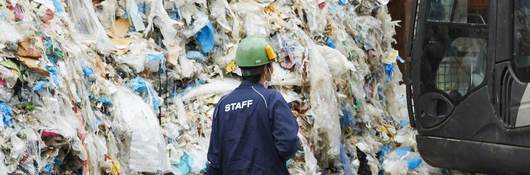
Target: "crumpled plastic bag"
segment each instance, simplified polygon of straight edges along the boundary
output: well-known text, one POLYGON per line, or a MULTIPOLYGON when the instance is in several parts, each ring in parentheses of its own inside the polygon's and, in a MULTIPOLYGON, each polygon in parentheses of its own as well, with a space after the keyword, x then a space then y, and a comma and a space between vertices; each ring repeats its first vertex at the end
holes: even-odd
POLYGON ((352 62, 348 61, 346 57, 337 50, 329 47, 323 46, 317 46, 320 52, 324 58, 327 63, 331 73, 333 77, 338 78, 342 75, 348 71, 355 71, 355 67, 352 62))
POLYGON ((128 87, 129 87, 135 92, 139 94, 144 99, 146 103, 151 105, 153 110, 156 114, 160 112, 160 107, 162 103, 162 99, 158 96, 158 94, 154 89, 153 85, 142 78, 141 77, 137 77, 135 78, 130 80, 129 84, 128 82, 128 87))
POLYGON ((20 34, 14 26, 10 25, 3 20, 4 19, 0 18, 0 33, 4 34, 0 36, 0 42, 10 42, 15 43, 20 40, 22 39, 22 35, 20 34))
POLYGON ((132 139, 130 144, 129 167, 132 170, 138 172, 148 172, 155 173, 160 170, 165 170, 167 162, 167 155, 165 151, 165 140, 162 135, 162 131, 155 114, 151 107, 138 96, 126 88, 122 87, 118 87, 117 91, 112 95, 112 99, 116 107, 114 111, 114 116, 116 116, 119 121, 124 123, 131 132, 132 139))

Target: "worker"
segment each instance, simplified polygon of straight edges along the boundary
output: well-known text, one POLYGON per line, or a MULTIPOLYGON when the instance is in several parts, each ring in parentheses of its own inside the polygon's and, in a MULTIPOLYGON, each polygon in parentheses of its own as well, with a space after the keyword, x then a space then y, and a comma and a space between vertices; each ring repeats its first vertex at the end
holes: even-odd
POLYGON ((250 36, 240 41, 236 54, 236 63, 241 70, 242 76, 242 83, 233 91, 220 99, 214 111, 212 122, 212 128, 208 154, 208 165, 207 174, 229 174, 276 175, 289 174, 286 164, 287 160, 291 158, 298 149, 299 141, 297 136, 298 130, 298 124, 287 103, 279 92, 267 88, 267 84, 271 79, 273 69, 271 63, 275 61, 277 55, 264 37, 250 36))

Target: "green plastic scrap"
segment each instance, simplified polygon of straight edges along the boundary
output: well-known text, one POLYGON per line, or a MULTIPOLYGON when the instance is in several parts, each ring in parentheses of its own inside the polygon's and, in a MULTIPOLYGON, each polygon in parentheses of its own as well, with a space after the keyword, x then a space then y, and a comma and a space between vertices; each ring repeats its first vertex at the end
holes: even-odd
POLYGON ((8 59, 2 61, 0 61, 0 65, 1 65, 12 70, 15 70, 16 72, 16 74, 17 78, 21 78, 21 72, 17 64, 12 61, 8 59))
POLYGON ((22 106, 25 111, 29 111, 29 112, 34 110, 35 108, 32 102, 26 102, 28 103, 23 103, 22 106))
POLYGON ((355 102, 355 110, 360 110, 362 106, 362 101, 358 99, 356 99, 355 102))

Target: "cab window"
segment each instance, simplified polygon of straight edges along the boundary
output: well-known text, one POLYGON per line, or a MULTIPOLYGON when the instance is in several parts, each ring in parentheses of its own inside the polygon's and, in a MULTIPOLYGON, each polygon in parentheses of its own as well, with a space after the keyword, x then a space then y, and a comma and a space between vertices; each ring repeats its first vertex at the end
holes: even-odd
POLYGON ((530 82, 530 1, 526 0, 514 0, 514 15, 513 20, 514 28, 514 37, 513 64, 513 68, 516 74, 519 79, 525 82, 530 82))
POLYGON ((458 101, 478 87, 483 83, 485 75, 487 59, 488 29, 488 0, 430 0, 429 3, 428 17, 425 22, 425 27, 423 43, 423 54, 421 60, 421 86, 422 92, 431 92, 435 91, 445 93, 454 101, 458 101))

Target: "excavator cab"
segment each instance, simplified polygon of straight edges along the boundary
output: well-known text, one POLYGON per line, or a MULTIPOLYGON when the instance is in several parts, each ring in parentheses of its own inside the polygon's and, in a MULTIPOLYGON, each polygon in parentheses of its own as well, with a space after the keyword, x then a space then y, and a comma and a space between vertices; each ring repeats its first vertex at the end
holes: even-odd
POLYGON ((530 173, 530 87, 528 83, 530 79, 530 1, 526 0, 418 0, 414 2, 417 8, 412 20, 413 28, 411 54, 411 71, 407 74, 411 82, 408 91, 411 120, 418 132, 416 139, 419 152, 426 162, 433 166, 473 172, 496 173, 530 173))

